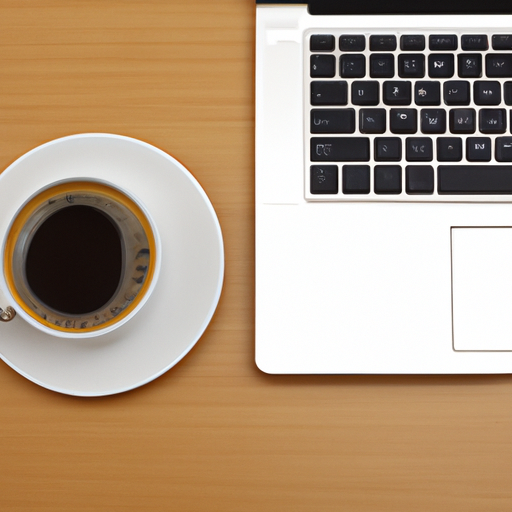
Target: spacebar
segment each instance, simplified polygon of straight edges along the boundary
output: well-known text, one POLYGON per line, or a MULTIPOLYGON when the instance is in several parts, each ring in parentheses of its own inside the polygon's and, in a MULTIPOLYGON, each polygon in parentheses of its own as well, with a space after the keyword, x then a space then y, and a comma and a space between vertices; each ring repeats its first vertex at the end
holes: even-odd
POLYGON ((512 166, 480 165, 458 165, 450 166, 438 166, 438 194, 512 194, 512 166))

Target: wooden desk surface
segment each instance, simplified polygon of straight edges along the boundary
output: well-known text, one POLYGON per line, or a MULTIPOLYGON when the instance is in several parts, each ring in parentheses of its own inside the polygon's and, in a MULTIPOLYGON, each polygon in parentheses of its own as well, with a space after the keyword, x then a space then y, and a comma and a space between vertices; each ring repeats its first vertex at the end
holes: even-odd
POLYGON ((103 510, 250 511, 503 511, 512 509, 512 376, 441 376, 402 377, 316 376, 294 377, 269 376, 259 372, 254 363, 253 122, 254 0, 0 0, 0 170, 31 148, 54 138, 80 132, 112 132, 139 138, 160 147, 183 162, 206 189, 218 213, 225 237, 227 270, 223 295, 211 326, 190 354, 170 372, 140 389, 113 397, 83 399, 60 395, 40 388, 0 363, 0 510, 99 511, 103 510))

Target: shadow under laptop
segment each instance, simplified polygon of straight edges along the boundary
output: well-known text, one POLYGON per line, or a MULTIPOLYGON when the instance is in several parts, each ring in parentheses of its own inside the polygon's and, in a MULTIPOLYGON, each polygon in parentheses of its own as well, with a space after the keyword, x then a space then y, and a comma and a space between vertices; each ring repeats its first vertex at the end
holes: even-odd
POLYGON ((463 374, 459 375, 437 375, 433 374, 427 375, 340 375, 278 375, 266 374, 255 367, 254 371, 259 381, 266 384, 285 387, 306 386, 320 387, 329 386, 352 387, 407 387, 472 386, 480 386, 504 384, 512 384, 512 375, 508 374, 478 375, 463 374))

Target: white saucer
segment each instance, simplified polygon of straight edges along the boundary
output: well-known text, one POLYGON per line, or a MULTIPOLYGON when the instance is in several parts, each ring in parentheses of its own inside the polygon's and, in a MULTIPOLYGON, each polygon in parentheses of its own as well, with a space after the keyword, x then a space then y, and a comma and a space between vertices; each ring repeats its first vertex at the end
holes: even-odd
POLYGON ((157 284, 146 304, 132 319, 114 331, 95 338, 79 339, 65 339, 42 333, 18 316, 8 323, 0 323, 0 357, 20 374, 46 388, 71 395, 96 396, 118 393, 143 385, 167 371, 185 356, 196 343, 210 322, 221 294, 224 270, 224 254, 221 230, 215 211, 203 189, 183 165, 159 149, 135 139, 109 134, 81 134, 55 140, 34 149, 17 160, 0 175, 0 241, 4 238, 11 220, 22 204, 39 190, 54 182, 73 179, 96 179, 109 182, 133 194, 145 205, 156 225, 162 241, 162 264, 157 284))

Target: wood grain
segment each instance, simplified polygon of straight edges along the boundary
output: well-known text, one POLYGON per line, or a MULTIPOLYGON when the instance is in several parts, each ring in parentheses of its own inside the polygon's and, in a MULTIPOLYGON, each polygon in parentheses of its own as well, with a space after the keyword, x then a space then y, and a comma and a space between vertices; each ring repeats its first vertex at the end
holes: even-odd
POLYGON ((503 511, 512 509, 512 378, 508 376, 423 376, 419 377, 303 376, 267 376, 254 365, 254 241, 253 165, 254 157, 254 4, 252 0, 11 0, 0 0, 0 170, 31 148, 54 138, 80 132, 112 132, 140 138, 168 152, 184 163, 204 187, 218 212, 225 239, 227 273, 223 294, 213 322, 192 352, 170 372, 144 387, 122 395, 93 399, 81 399, 52 393, 29 382, 2 363, 0 367, 0 509, 25 511, 152 510, 201 511, 479 511, 503 511))

